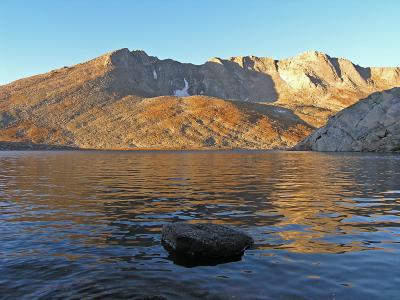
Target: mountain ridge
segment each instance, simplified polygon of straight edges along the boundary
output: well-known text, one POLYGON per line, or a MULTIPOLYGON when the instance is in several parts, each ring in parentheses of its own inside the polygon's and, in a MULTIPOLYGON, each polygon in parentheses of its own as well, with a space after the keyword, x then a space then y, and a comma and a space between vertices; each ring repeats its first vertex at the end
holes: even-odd
POLYGON ((15 83, 15 82, 33 77, 42 75, 64 69, 72 68, 101 58, 107 57, 120 56, 121 53, 128 54, 138 57, 144 57, 150 62, 165 61, 198 67, 203 66, 209 62, 214 62, 221 63, 225 61, 234 61, 236 62, 240 59, 247 60, 245 59, 264 60, 274 62, 281 62, 301 60, 305 58, 311 60, 318 57, 326 59, 348 62, 352 64, 357 68, 362 69, 372 69, 386 71, 393 71, 393 76, 397 77, 400 76, 400 67, 378 66, 364 67, 352 62, 348 59, 343 57, 334 57, 324 52, 315 50, 308 50, 287 58, 277 59, 267 56, 245 55, 232 56, 227 58, 215 57, 211 57, 203 63, 199 64, 196 64, 188 62, 181 62, 177 60, 169 58, 164 59, 160 59, 156 56, 148 55, 146 51, 140 49, 136 49, 131 51, 127 48, 119 49, 107 52, 95 58, 79 63, 54 69, 47 72, 37 74, 17 79, 7 83, 1 84, 2 87, 8 85, 15 83))

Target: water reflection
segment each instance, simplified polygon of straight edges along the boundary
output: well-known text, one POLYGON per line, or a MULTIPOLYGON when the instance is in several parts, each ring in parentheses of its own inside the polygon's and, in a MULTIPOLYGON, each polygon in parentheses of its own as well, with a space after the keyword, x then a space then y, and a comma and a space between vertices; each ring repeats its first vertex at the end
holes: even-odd
MULTIPOLYGON (((13 277, 15 287, 10 293, 15 295, 15 291, 28 293, 45 283, 27 279, 36 271, 43 280, 61 280, 70 275, 76 285, 80 278, 96 280, 86 272, 103 276, 106 286, 118 295, 126 279, 116 282, 116 278, 130 274, 130 280, 144 286, 156 277, 160 287, 172 286, 178 291, 185 280, 196 280, 196 287, 190 291, 180 290, 185 297, 195 297, 206 294, 218 287, 226 288, 239 283, 249 285, 251 280, 260 285, 246 290, 247 295, 263 298, 266 287, 275 296, 305 296, 299 292, 279 291, 272 281, 265 283, 265 278, 254 275, 261 268, 290 263, 294 273, 284 270, 278 277, 287 280, 300 274, 306 279, 291 282, 292 288, 315 279, 320 283, 320 290, 313 290, 312 296, 325 296, 330 287, 338 295, 351 283, 343 281, 327 272, 318 276, 311 274, 316 265, 306 266, 300 257, 307 254, 310 261, 324 254, 360 254, 367 250, 362 263, 378 259, 382 262, 382 253, 399 253, 400 193, 400 157, 396 155, 358 154, 330 154, 283 152, 74 152, 2 152, 0 156, 0 197, 2 242, 1 255, 9 263, 2 267, 16 275, 0 280, 0 285, 9 284, 13 277), (211 222, 239 226, 252 233, 257 243, 242 262, 226 264, 212 269, 194 268, 194 274, 171 266, 171 259, 160 245, 159 233, 163 222, 176 220, 207 220, 211 222), (222 269, 240 271, 234 276, 217 274, 218 284, 213 286, 205 279, 222 269), (18 286, 18 280, 24 281, 25 288, 18 286), (285 263, 279 253, 286 253, 285 263), (55 269, 49 267, 50 262, 55 269)), ((56 292, 50 283, 50 296, 59 295, 66 296, 63 291, 56 292)), ((124 286, 124 295, 133 296, 124 286)), ((78 287, 77 296, 86 295, 78 287)), ((357 288, 355 296, 364 295, 357 288)), ((358 284, 368 286, 368 280, 358 284)), ((180 297, 174 291, 169 296, 180 297)))

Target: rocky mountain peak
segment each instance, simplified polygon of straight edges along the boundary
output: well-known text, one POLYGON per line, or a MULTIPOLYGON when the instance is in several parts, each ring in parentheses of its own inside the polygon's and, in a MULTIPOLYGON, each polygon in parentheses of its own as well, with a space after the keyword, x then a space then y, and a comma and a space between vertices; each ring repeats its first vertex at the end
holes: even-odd
POLYGON ((222 59, 218 57, 214 57, 210 58, 206 61, 208 62, 220 64, 223 64, 222 59))
POLYGON ((105 57, 105 65, 114 66, 122 65, 126 65, 129 59, 130 53, 130 52, 128 48, 123 48, 105 54, 105 55, 102 56, 105 57))
POLYGON ((308 50, 294 57, 295 58, 301 59, 320 60, 325 60, 330 57, 330 56, 323 52, 314 50, 308 50))
POLYGON ((131 53, 131 54, 139 63, 148 64, 153 63, 158 60, 158 58, 153 56, 149 56, 144 50, 133 50, 131 53))
POLYGON ((128 67, 129 64, 140 64, 145 65, 154 63, 158 60, 156 57, 150 56, 143 50, 135 50, 131 51, 127 48, 123 48, 105 54, 106 64, 112 65, 116 67, 128 67))

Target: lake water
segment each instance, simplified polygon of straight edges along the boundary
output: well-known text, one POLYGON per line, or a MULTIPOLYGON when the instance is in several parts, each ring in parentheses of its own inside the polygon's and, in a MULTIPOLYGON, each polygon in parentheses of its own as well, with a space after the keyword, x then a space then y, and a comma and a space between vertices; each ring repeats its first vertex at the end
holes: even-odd
POLYGON ((158 295, 172 299, 399 299, 400 292, 400 155, 378 154, 340 154, 285 152, 87 152, 0 152, 0 299, 130 298, 143 295, 158 295), (250 233, 255 239, 255 246, 246 252, 242 260, 213 266, 190 266, 174 263, 160 244, 160 230, 163 223, 179 220, 211 222, 236 226, 250 233))

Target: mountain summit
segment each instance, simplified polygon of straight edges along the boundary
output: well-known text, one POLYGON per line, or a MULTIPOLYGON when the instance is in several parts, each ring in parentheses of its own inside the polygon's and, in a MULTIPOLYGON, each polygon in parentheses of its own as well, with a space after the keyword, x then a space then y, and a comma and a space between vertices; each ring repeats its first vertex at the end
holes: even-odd
POLYGON ((330 116, 374 92, 400 86, 400 68, 365 68, 354 64, 349 60, 331 57, 321 52, 311 51, 283 60, 251 56, 232 57, 228 59, 214 58, 201 65, 182 63, 169 59, 161 60, 140 50, 130 51, 125 48, 102 55, 87 62, 19 80, 0 87, 0 141, 28 144, 39 144, 106 149, 159 148, 164 149, 205 148, 280 148, 292 146, 311 132, 313 128, 324 125, 330 116))

